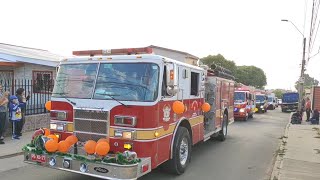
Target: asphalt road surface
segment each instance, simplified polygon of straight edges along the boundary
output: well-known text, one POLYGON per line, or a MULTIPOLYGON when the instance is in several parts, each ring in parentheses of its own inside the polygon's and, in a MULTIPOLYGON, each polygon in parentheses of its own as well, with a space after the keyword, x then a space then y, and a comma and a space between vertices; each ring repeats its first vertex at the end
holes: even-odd
MULTIPOLYGON (((267 180, 270 174, 274 158, 275 153, 278 147, 279 139, 284 134, 284 129, 289 117, 289 113, 281 113, 279 109, 262 114, 255 114, 253 119, 250 119, 246 122, 236 122, 229 126, 229 133, 226 141, 222 142, 211 140, 197 145, 193 148, 192 157, 192 161, 187 170, 183 175, 177 176, 171 175, 164 172, 159 169, 153 171, 139 180, 190 180, 267 180)), ((21 179, 40 180, 67 180, 71 179, 84 180, 96 180, 96 178, 60 171, 35 166, 22 163, 22 156, 4 159, 0 159, 1 165, 5 165, 5 167, 0 167, 0 179, 11 180, 21 179)))

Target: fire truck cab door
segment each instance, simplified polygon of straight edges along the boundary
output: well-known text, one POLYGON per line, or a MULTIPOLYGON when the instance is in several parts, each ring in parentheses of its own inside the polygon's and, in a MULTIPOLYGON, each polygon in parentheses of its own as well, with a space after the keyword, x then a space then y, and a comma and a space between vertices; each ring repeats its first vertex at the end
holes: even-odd
MULTIPOLYGON (((190 68, 185 67, 181 66, 178 66, 178 86, 179 92, 177 94, 179 100, 191 99, 189 98, 190 94, 190 85, 191 87, 190 80, 190 68)), ((189 103, 184 101, 184 105, 186 103, 189 103)))

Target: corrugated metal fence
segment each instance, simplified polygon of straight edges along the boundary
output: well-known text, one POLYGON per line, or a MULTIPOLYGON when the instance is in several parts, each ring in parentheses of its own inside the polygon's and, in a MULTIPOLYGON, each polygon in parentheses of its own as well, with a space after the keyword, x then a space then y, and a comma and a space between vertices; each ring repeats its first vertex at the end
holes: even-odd
POLYGON ((5 91, 9 91, 11 95, 15 95, 16 90, 20 88, 22 88, 25 90, 25 94, 26 98, 29 94, 31 98, 27 101, 26 114, 27 115, 40 114, 49 112, 45 109, 45 103, 50 99, 54 84, 54 80, 45 80, 47 81, 39 80, 17 79, 12 80, 8 80, 0 79, 0 83, 3 87, 4 92, 5 91))

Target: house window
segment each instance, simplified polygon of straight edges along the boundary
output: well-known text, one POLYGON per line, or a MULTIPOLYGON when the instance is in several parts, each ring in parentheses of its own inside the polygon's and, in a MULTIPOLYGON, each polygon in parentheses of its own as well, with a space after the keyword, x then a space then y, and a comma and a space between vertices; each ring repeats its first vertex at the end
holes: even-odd
POLYGON ((33 71, 33 89, 34 93, 47 93, 52 92, 53 88, 53 72, 51 71, 33 71))
POLYGON ((199 73, 191 72, 191 93, 189 94, 197 96, 199 91, 199 73))

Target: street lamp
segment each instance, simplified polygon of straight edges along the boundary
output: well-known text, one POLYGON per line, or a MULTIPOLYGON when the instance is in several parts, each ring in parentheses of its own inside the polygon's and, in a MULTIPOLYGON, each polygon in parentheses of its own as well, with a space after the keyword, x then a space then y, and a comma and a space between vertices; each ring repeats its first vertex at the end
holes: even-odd
POLYGON ((283 19, 280 21, 286 22, 290 22, 302 36, 303 38, 303 49, 302 64, 300 76, 300 78, 298 82, 299 83, 298 90, 299 96, 299 100, 298 109, 301 110, 302 104, 301 105, 302 101, 302 97, 304 89, 304 78, 305 64, 306 60, 305 59, 305 53, 306 43, 306 39, 304 35, 297 27, 294 23, 289 20, 285 19, 283 19))

